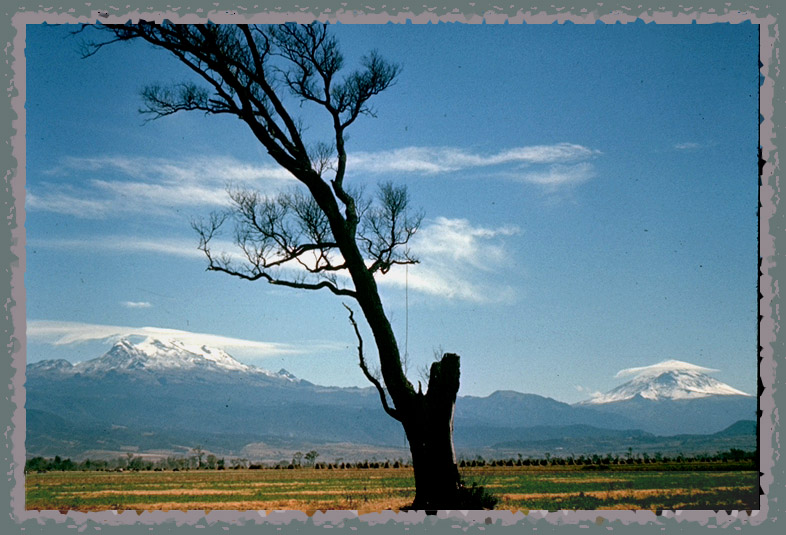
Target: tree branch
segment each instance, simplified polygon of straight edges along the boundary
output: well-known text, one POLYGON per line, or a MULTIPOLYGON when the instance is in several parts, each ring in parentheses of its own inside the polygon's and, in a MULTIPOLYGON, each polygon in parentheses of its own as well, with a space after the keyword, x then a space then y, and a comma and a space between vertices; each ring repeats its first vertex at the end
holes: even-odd
POLYGON ((344 262, 335 263, 330 253, 340 248, 334 238, 325 214, 312 198, 297 190, 290 193, 283 193, 273 198, 263 197, 256 191, 232 190, 228 193, 235 205, 236 227, 236 244, 242 249, 251 265, 259 271, 296 261, 308 272, 314 274, 339 271, 348 268, 344 262), (303 256, 312 252, 311 263, 303 256))
POLYGON ((279 258, 275 260, 269 260, 266 256, 266 250, 264 244, 254 246, 242 241, 238 244, 248 259, 249 265, 242 269, 234 267, 232 261, 225 255, 216 258, 210 248, 210 242, 218 233, 220 228, 229 216, 228 212, 212 213, 208 221, 194 220, 191 225, 199 236, 198 249, 204 253, 208 261, 207 271, 222 272, 249 281, 264 280, 271 284, 299 289, 317 290, 326 288, 336 295, 351 297, 357 300, 357 293, 353 290, 339 287, 335 282, 335 277, 322 273, 339 271, 345 268, 344 264, 338 265, 331 265, 327 259, 322 265, 318 264, 314 267, 305 266, 310 273, 323 275, 325 280, 311 283, 301 280, 282 279, 271 274, 268 270, 272 268, 279 267, 288 262, 296 259, 306 251, 316 249, 320 250, 324 245, 317 245, 301 246, 295 256, 279 258), (252 246, 257 248, 252 252, 252 246))
POLYGON ((396 420, 401 421, 400 417, 395 409, 390 407, 388 403, 385 391, 380 382, 369 370, 366 363, 363 352, 363 341, 352 310, 348 305, 342 303, 349 313, 349 320, 355 332, 358 342, 358 346, 359 364, 365 376, 376 388, 379 394, 384 411, 396 420))
POLYGON ((418 261, 410 255, 410 251, 406 246, 419 228, 423 216, 419 212, 412 218, 408 213, 409 197, 405 186, 396 186, 389 182, 380 184, 376 206, 366 211, 363 218, 360 239, 363 243, 366 252, 372 261, 369 269, 372 273, 379 271, 386 274, 392 265, 416 264, 418 261))
POLYGON ((233 269, 227 266, 211 262, 206 270, 220 272, 250 281, 254 281, 262 279, 266 280, 269 284, 289 287, 291 288, 309 290, 318 290, 326 288, 336 295, 350 297, 357 300, 357 293, 353 290, 338 287, 332 282, 325 280, 315 283, 310 283, 276 278, 266 272, 247 273, 233 269))
POLYGON ((254 63, 256 74, 254 81, 259 84, 264 93, 268 97, 276 112, 282 120, 296 149, 304 153, 306 150, 301 138, 300 132, 294 121, 285 108, 281 100, 268 82, 265 75, 264 56, 270 52, 270 46, 269 39, 262 31, 258 31, 259 35, 265 40, 265 45, 261 54, 257 41, 254 38, 248 25, 240 25, 239 27, 245 39, 252 56, 254 63))

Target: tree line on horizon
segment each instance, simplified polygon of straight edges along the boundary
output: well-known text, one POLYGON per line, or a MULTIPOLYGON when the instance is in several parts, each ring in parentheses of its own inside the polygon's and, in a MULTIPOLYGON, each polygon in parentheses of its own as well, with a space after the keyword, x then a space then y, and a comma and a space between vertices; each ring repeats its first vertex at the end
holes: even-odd
MULTIPOLYGON (((333 462, 317 462, 318 452, 312 450, 304 454, 296 451, 291 460, 282 460, 275 463, 256 463, 244 458, 219 458, 213 454, 204 455, 201 451, 191 456, 170 456, 164 459, 150 460, 130 453, 113 459, 88 459, 74 461, 69 458, 36 456, 26 460, 24 473, 58 471, 166 471, 264 469, 324 469, 328 470, 410 468, 412 461, 403 459, 369 460, 351 462, 338 458, 333 462)), ((459 468, 494 467, 552 467, 577 466, 600 469, 605 467, 631 465, 682 465, 706 463, 722 464, 735 463, 742 467, 755 463, 758 453, 731 447, 729 450, 693 455, 678 454, 673 456, 656 453, 652 455, 645 453, 636 454, 630 451, 625 455, 600 454, 582 455, 525 457, 520 454, 515 458, 486 459, 479 455, 471 459, 460 459, 459 468)))

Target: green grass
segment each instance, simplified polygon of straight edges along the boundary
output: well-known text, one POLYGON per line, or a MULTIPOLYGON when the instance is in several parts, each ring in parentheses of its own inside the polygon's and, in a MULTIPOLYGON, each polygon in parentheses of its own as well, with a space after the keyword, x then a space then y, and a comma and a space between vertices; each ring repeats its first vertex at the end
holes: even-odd
POLYGON ((473 469, 466 478, 471 482, 474 477, 491 492, 500 496, 499 509, 539 509, 547 510, 570 509, 713 509, 756 509, 758 505, 758 474, 754 471, 649 471, 595 470, 591 471, 571 470, 541 470, 524 472, 516 468, 495 468, 491 472, 487 469, 473 469))
MULTIPOLYGON (((26 509, 91 511, 113 509, 158 510, 215 509, 292 509, 305 510, 328 509, 355 509, 362 512, 405 507, 415 498, 413 474, 410 468, 397 469, 297 470, 243 470, 164 472, 52 472, 26 475, 26 509)), ((462 469, 462 475, 468 484, 476 483, 483 486, 499 499, 498 509, 525 510, 591 509, 756 509, 758 505, 758 473, 750 470, 633 471, 615 470, 583 470, 572 468, 483 467, 462 469)))

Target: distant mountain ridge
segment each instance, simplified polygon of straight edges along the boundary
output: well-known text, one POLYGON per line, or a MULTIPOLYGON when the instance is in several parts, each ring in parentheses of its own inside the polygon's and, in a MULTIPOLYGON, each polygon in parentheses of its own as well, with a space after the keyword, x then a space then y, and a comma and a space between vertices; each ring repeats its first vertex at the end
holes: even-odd
MULTIPOLYGON (((279 447, 301 449, 307 444, 354 444, 377 448, 399 448, 406 453, 406 441, 400 425, 383 412, 375 388, 344 388, 320 386, 297 378, 285 370, 274 372, 241 363, 222 350, 149 337, 137 343, 122 339, 102 356, 75 365, 63 360, 41 361, 27 365, 27 455, 80 455, 88 451, 177 451, 198 445, 229 455, 240 455, 253 444, 254 451, 279 447)), ((717 433, 739 420, 755 420, 755 397, 735 395, 707 395, 700 399, 649 400, 640 396, 607 403, 584 403, 572 405, 541 396, 510 391, 497 391, 486 397, 464 396, 457 399, 455 418, 455 442, 457 451, 482 451, 500 444, 537 443, 542 447, 559 448, 561 443, 583 444, 584 448, 615 446, 625 437, 643 444, 652 440, 652 434, 717 433)))

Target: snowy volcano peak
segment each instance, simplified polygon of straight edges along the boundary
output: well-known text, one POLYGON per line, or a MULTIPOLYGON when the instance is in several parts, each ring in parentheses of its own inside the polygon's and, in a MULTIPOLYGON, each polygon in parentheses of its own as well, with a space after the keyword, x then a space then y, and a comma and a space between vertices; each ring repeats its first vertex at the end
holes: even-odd
POLYGON ((203 345, 191 345, 176 339, 170 339, 164 340, 148 337, 135 346, 137 350, 167 367, 195 367, 207 365, 229 370, 249 371, 251 367, 241 363, 236 360, 223 350, 203 345))
POLYGON ((668 360, 651 366, 622 370, 615 376, 620 377, 634 375, 633 379, 604 394, 598 394, 586 403, 599 404, 627 400, 638 396, 651 400, 663 400, 694 399, 712 396, 751 396, 711 377, 706 373, 718 371, 677 360, 668 360))
POLYGON ((148 337, 136 344, 127 339, 120 339, 104 356, 74 365, 75 371, 86 373, 104 372, 112 370, 133 370, 137 369, 156 370, 180 370, 209 369, 225 371, 240 371, 249 372, 257 369, 241 363, 222 350, 205 346, 191 345, 176 339, 163 339, 148 337))

